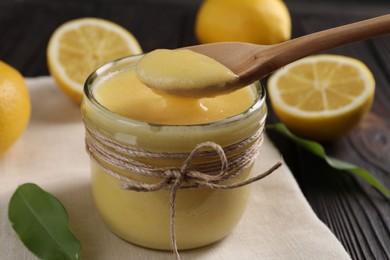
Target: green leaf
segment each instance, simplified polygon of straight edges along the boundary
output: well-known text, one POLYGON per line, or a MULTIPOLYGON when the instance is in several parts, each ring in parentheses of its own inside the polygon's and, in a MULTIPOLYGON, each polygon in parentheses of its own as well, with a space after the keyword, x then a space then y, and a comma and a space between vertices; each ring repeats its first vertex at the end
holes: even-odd
POLYGON ((338 170, 346 171, 355 175, 359 176, 386 196, 390 198, 390 191, 383 185, 378 181, 375 178, 370 172, 364 169, 360 168, 355 165, 326 155, 325 150, 322 145, 316 142, 299 137, 295 135, 282 123, 276 123, 278 124, 266 125, 267 129, 272 129, 285 136, 307 150, 323 159, 332 167, 338 170))
POLYGON ((28 249, 41 259, 56 260, 80 259, 80 254, 81 248, 80 243, 70 230, 68 223, 68 216, 66 211, 61 202, 52 195, 33 183, 27 183, 18 187, 12 196, 9 203, 8 216, 13 228, 28 249))

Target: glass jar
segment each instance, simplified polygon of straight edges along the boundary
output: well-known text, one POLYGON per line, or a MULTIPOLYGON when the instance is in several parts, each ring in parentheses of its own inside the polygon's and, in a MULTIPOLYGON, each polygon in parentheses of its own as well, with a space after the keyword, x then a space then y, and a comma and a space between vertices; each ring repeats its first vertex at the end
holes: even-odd
MULTIPOLYGON (((131 56, 111 62, 99 68, 90 76, 85 85, 84 91, 85 95, 82 107, 82 112, 85 123, 93 128, 98 134, 123 145, 150 151, 182 153, 190 153, 196 145, 205 142, 215 142, 224 148, 241 142, 261 130, 264 125, 267 112, 264 89, 258 82, 253 83, 250 87, 255 97, 253 104, 249 109, 239 114, 220 121, 205 124, 189 125, 161 125, 138 121, 118 115, 101 105, 94 96, 94 88, 108 76, 114 75, 120 70, 135 70, 135 65, 140 56, 131 56)), ((120 237, 132 243, 150 248, 167 250, 172 248, 170 227, 171 213, 170 202, 171 190, 162 190, 143 192, 121 189, 121 176, 145 183, 155 183, 160 181, 157 177, 142 176, 108 165, 108 169, 116 174, 116 178, 106 172, 95 158, 91 160, 92 188, 95 203, 104 221, 111 230, 120 237)), ((227 235, 238 223, 246 208, 250 189, 250 185, 238 188, 225 190, 205 188, 187 189, 178 189, 175 204, 175 226, 176 240, 178 249, 187 249, 199 247, 218 241, 227 235)), ((159 167, 179 167, 183 164, 183 160, 171 159, 152 159, 142 159, 143 163, 159 167)), ((223 183, 229 183, 241 182, 249 177, 251 166, 234 178, 223 183)))

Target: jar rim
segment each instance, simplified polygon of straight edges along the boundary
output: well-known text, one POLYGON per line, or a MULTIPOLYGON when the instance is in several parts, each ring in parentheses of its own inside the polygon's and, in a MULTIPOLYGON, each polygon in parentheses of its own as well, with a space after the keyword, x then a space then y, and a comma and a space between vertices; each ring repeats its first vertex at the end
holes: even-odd
POLYGON ((185 127, 212 127, 232 123, 247 117, 255 112, 260 110, 265 106, 266 94, 264 86, 258 81, 251 83, 257 88, 255 92, 256 96, 251 106, 238 114, 219 120, 207 123, 187 124, 164 124, 142 121, 123 116, 116 113, 107 108, 98 101, 95 97, 93 91, 96 82, 111 72, 112 73, 116 73, 121 69, 128 67, 142 57, 145 54, 135 54, 137 55, 126 56, 109 62, 99 67, 91 73, 85 82, 83 89, 84 95, 83 102, 87 101, 101 112, 107 116, 121 120, 123 122, 127 121, 136 124, 154 127, 168 127, 172 128, 185 127))

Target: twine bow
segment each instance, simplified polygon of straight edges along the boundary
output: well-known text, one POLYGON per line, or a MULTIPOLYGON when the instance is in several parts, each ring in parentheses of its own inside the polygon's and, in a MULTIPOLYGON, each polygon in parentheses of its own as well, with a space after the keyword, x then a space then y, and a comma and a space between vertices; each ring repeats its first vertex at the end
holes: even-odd
POLYGON ((221 183, 227 180, 236 177, 253 164, 263 140, 261 129, 252 136, 236 144, 223 148, 219 145, 213 142, 206 142, 198 144, 190 153, 178 153, 154 152, 125 145, 103 135, 97 131, 89 124, 85 120, 86 134, 86 149, 91 158, 101 167, 104 172, 120 180, 122 189, 143 192, 148 192, 162 190, 170 190, 170 229, 172 249, 177 259, 181 259, 177 248, 175 228, 175 203, 177 191, 181 189, 207 188, 212 189, 232 189, 244 186, 259 180, 269 175, 282 165, 280 161, 266 171, 260 174, 241 182, 237 182, 227 185, 221 183), (183 165, 179 168, 175 167, 157 167, 140 162, 132 157, 144 158, 169 159, 184 159, 183 165), (128 178, 109 169, 113 167, 141 175, 157 177, 162 181, 153 184, 136 181, 128 178), (195 160, 200 158, 210 158, 214 159, 203 163, 196 163, 195 160), (226 155, 232 153, 229 159, 226 155))

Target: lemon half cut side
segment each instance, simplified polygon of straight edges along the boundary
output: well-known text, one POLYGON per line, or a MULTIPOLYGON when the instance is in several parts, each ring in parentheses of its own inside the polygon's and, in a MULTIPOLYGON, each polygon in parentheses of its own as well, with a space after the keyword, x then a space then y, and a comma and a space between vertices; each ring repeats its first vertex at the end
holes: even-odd
POLYGON ((69 96, 76 104, 80 104, 82 99, 82 91, 83 85, 88 76, 97 68, 105 63, 125 56, 142 53, 142 50, 137 40, 129 31, 117 24, 103 19, 87 17, 68 21, 57 28, 52 35, 49 41, 47 51, 47 60, 49 71, 65 94, 69 96))
POLYGON ((375 83, 373 75, 366 65, 357 59, 339 55, 324 55, 311 56, 292 63, 276 71, 270 78, 268 82, 268 91, 273 109, 281 121, 291 130, 299 136, 319 141, 329 141, 334 140, 346 134, 360 122, 363 117, 370 109, 374 99, 375 83))

